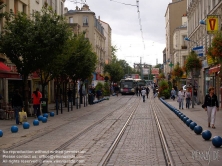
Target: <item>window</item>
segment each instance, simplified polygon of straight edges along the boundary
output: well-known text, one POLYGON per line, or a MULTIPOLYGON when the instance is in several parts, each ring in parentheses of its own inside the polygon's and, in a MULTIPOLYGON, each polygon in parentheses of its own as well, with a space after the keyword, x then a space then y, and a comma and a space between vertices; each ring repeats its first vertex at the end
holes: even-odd
POLYGON ((23 10, 22 8, 23 11, 21 12, 26 13, 26 6, 27 5, 23 4, 23 10))
POLYGON ((69 17, 69 23, 73 23, 73 17, 69 17))
POLYGON ((85 16, 83 18, 83 26, 88 26, 88 18, 89 17, 85 16))

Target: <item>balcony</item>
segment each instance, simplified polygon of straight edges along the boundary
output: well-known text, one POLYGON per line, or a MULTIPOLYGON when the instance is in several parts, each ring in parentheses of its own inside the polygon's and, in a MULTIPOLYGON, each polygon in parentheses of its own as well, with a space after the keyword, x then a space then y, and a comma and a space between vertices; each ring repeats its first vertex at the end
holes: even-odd
POLYGON ((187 46, 181 46, 181 49, 187 49, 187 46))

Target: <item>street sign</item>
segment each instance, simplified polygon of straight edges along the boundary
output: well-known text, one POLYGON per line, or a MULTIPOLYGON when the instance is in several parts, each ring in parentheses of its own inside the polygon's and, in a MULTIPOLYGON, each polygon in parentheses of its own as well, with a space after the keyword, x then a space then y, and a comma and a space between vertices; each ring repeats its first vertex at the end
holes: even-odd
POLYGON ((198 47, 194 47, 192 50, 196 52, 198 56, 201 56, 202 58, 203 54, 203 46, 196 46, 198 47))
POLYGON ((151 73, 151 74, 156 75, 160 74, 159 73, 159 68, 152 68, 151 73))

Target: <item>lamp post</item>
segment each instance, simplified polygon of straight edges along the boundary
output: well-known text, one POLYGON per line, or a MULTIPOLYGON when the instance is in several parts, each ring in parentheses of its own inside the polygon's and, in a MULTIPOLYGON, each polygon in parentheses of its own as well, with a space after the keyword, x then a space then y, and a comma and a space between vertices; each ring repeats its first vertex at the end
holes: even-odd
MULTIPOLYGON (((195 81, 194 79, 195 75, 194 77, 195 69, 192 69, 191 74, 191 80, 192 88, 191 86, 192 92, 192 108, 194 108, 194 98, 193 91, 194 93, 195 81)), ((187 37, 185 37, 184 40, 195 43, 196 45, 197 47, 198 45, 198 43, 192 40, 191 40, 187 37)))

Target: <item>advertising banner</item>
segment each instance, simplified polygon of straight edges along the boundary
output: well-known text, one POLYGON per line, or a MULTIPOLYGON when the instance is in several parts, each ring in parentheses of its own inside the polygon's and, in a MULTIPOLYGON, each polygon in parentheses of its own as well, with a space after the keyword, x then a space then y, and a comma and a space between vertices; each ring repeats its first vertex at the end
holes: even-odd
POLYGON ((218 31, 219 27, 219 19, 218 21, 219 16, 217 15, 208 15, 207 18, 206 22, 207 32, 209 34, 216 33, 214 32, 218 31))
POLYGON ((159 73, 159 68, 152 68, 151 73, 151 74, 156 75, 160 74, 159 73))
POLYGON ((150 74, 150 69, 148 68, 143 68, 143 75, 147 75, 150 74))

